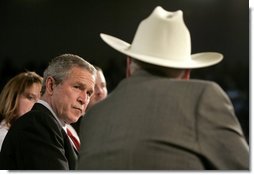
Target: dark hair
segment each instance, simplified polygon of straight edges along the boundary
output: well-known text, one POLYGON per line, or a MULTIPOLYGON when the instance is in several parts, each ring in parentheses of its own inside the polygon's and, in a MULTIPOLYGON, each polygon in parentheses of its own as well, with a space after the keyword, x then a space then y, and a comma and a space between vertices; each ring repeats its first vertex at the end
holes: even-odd
POLYGON ((154 75, 165 77, 174 78, 178 76, 182 71, 183 69, 172 68, 160 66, 148 63, 134 59, 132 60, 140 67, 146 71, 154 75))

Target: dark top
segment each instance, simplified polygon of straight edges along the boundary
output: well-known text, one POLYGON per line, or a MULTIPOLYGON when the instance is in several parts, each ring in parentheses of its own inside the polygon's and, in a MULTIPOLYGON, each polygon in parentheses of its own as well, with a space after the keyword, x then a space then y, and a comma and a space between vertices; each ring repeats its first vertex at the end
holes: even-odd
POLYGON ((42 104, 36 103, 30 111, 18 119, 12 126, 7 134, 3 143, 0 155, 0 169, 15 170, 62 170, 75 169, 76 165, 77 158, 77 154, 72 146, 66 133, 59 123, 55 118, 51 112, 44 106, 42 104))

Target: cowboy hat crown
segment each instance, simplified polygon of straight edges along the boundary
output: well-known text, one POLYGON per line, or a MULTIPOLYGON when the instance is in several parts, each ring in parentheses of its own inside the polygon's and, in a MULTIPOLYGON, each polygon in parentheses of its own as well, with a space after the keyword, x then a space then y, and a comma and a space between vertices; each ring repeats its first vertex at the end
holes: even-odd
POLYGON ((193 54, 191 56, 191 40, 190 33, 184 22, 183 17, 183 12, 180 10, 173 12, 165 11, 162 7, 158 6, 153 10, 152 14, 142 21, 139 25, 133 40, 132 44, 130 44, 112 36, 104 34, 100 34, 101 37, 107 44, 120 52, 133 58, 141 61, 165 67, 180 68, 198 68, 210 66, 219 63, 223 59, 223 55, 219 53, 215 52, 205 52, 193 54))

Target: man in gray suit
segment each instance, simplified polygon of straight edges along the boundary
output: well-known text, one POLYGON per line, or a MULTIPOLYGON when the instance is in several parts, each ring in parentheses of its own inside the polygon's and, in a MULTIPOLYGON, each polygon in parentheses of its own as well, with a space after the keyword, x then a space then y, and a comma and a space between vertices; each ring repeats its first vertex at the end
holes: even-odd
POLYGON ((78 169, 106 170, 194 170, 212 169, 235 170, 249 169, 249 147, 244 136, 240 125, 234 112, 233 106, 225 92, 214 82, 198 80, 189 80, 190 69, 207 67, 218 63, 223 59, 222 54, 214 52, 207 52, 191 54, 191 43, 189 31, 184 23, 182 11, 170 12, 160 7, 156 7, 150 16, 141 22, 131 45, 117 38, 105 34, 101 34, 102 39, 110 46, 127 56, 127 76, 105 100, 99 103, 86 113, 85 118, 81 123, 81 146, 78 169))

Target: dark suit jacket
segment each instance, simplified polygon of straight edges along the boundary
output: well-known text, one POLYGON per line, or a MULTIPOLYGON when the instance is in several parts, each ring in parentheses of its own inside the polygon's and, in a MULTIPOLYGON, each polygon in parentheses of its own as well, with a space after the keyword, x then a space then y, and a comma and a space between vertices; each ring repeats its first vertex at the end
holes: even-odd
POLYGON ((13 124, 6 136, 4 141, 0 155, 0 169, 15 170, 62 170, 75 169, 77 157, 78 156, 71 144, 65 132, 53 115, 46 107, 37 103, 33 106, 32 110, 21 117, 13 124))
POLYGON ((114 91, 103 101, 89 110, 81 122, 80 132, 81 144, 81 149, 79 154, 78 169, 86 169, 135 170, 139 169, 148 170, 160 169, 175 170, 224 169, 230 170, 249 169, 249 147, 246 141, 239 123, 234 113, 233 107, 229 99, 220 87, 216 84, 211 82, 195 80, 183 81, 185 80, 176 80, 149 75, 148 73, 140 71, 140 72, 122 81, 114 91))

